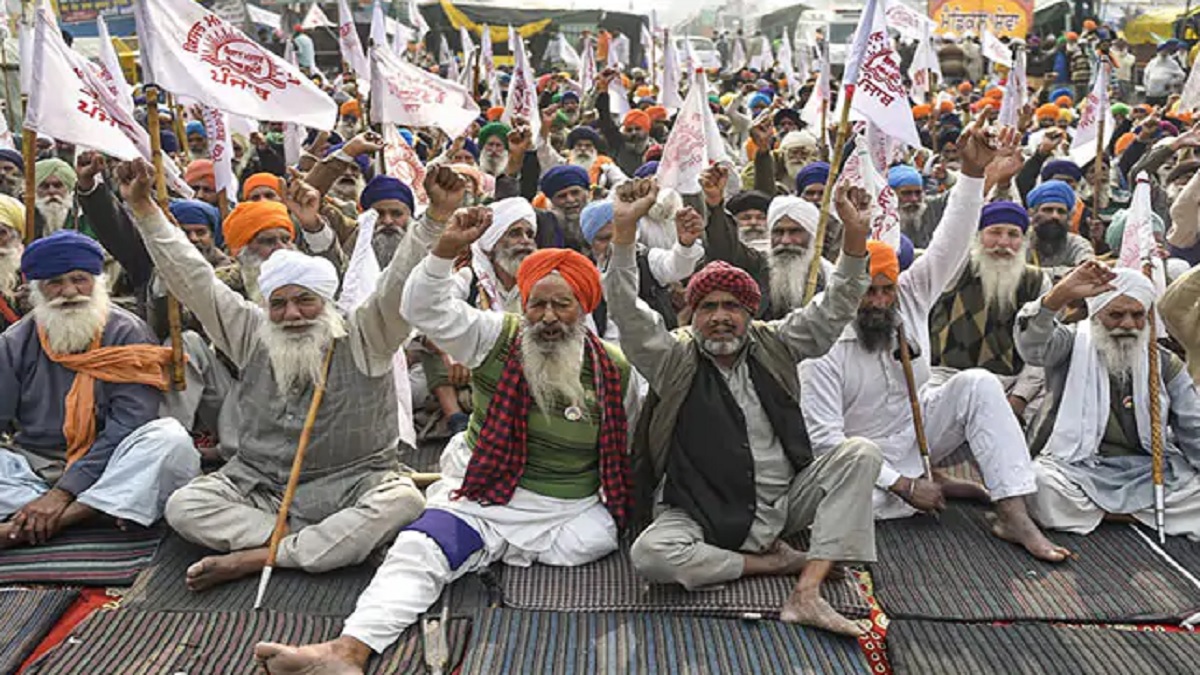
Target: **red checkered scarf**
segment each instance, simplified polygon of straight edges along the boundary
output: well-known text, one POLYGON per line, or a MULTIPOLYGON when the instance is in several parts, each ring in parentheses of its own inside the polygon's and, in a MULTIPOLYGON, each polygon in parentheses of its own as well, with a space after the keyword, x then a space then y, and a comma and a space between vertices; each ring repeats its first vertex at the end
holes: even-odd
MULTIPOLYGON (((524 471, 527 455, 528 418, 532 407, 532 396, 523 373, 521 358, 521 339, 519 334, 509 348, 505 368, 498 382, 470 460, 462 486, 452 494, 453 499, 464 497, 483 504, 508 504, 524 471)), ((586 356, 592 358, 595 389, 601 404, 601 418, 598 445, 602 500, 619 527, 626 523, 632 505, 631 470, 627 449, 627 423, 622 392, 620 370, 609 356, 598 338, 589 331, 586 336, 586 356)))

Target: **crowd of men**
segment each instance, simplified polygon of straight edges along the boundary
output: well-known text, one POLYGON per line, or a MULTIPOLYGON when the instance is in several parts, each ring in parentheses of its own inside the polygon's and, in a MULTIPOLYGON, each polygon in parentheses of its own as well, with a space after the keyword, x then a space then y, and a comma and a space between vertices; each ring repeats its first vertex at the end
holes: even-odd
POLYGON ((730 159, 704 168, 696 195, 660 187, 655 177, 674 120, 645 69, 620 66, 599 72, 594 89, 580 92, 570 72, 539 76, 539 133, 525 120, 503 123, 503 92, 478 91, 483 115, 458 139, 429 128, 400 130, 424 163, 425 178, 414 186, 379 171, 380 135, 366 127, 355 87, 321 80, 341 106, 337 129, 312 130, 300 164, 287 166, 277 124, 235 139, 236 206, 218 195, 205 125, 193 119, 160 139, 196 196, 157 205, 153 168, 44 139, 31 166, 13 149, 0 150, 0 550, 45 544, 78 522, 145 528, 163 518, 178 535, 219 552, 192 564, 183 583, 196 592, 261 571, 300 435, 312 431, 276 565, 317 573, 387 555, 337 640, 313 646, 258 645, 257 655, 272 673, 359 672, 434 603, 447 583, 493 564, 578 566, 624 550, 645 580, 694 590, 752 575, 799 575, 779 618, 855 637, 864 630, 821 599, 821 581, 876 558, 874 522, 939 512, 955 499, 992 505, 994 534, 1042 560, 1071 565, 1053 532, 1087 534, 1108 518, 1156 524, 1150 450, 1162 441, 1166 533, 1200 540, 1200 201, 1200 131, 1146 69, 1145 104, 1132 89, 1111 109, 1117 125, 1100 167, 1074 164, 1068 152, 1088 74, 1106 34, 1094 25, 1061 39, 1067 87, 1046 78, 1014 127, 996 124, 1002 83, 968 60, 912 110, 923 141, 886 170, 904 235, 898 248, 870 238, 873 206, 865 186, 829 181, 836 129, 805 124, 800 113, 815 88, 815 71, 789 87, 775 68, 707 72, 708 100, 730 159), (1147 174, 1162 274, 1158 285, 1139 270, 1116 267, 1138 174, 1147 174), (447 437, 438 481, 421 491, 401 463, 414 410, 432 417, 420 438, 447 437), (381 272, 354 304, 340 302, 360 236, 381 272), (180 303, 186 389, 173 384, 170 296, 180 303), (953 477, 935 466, 965 447, 978 465, 983 483, 953 477), (610 102, 612 81, 623 83, 631 110, 619 118, 610 102), (1151 391, 1160 396, 1162 429, 1152 429, 1151 391), (809 550, 795 550, 784 541, 807 529, 809 550), (325 395, 309 428, 305 419, 317 388, 325 395), (25 202, 35 208, 33 236, 25 237, 25 202), (31 171, 36 195, 21 192, 31 171))

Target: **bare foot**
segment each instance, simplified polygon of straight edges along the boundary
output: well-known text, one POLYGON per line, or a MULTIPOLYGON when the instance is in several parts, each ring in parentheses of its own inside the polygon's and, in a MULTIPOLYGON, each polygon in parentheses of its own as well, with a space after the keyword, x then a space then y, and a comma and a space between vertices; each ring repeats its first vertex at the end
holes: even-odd
POLYGON ((846 618, 835 610, 817 593, 803 595, 794 591, 781 609, 780 619, 785 622, 796 623, 851 637, 859 637, 865 634, 864 628, 857 623, 846 618))
POLYGON ((1010 515, 997 514, 991 528, 994 535, 1006 541, 1023 547, 1036 558, 1050 562, 1061 562, 1071 556, 1071 552, 1067 549, 1056 545, 1048 539, 1026 514, 1010 515))
POLYGON ((217 585, 257 573, 266 565, 267 548, 238 551, 223 555, 205 557, 188 568, 186 574, 186 586, 193 591, 202 591, 217 585))
POLYGON ((261 642, 256 645, 254 650, 256 659, 263 664, 267 672, 272 675, 363 675, 364 671, 363 666, 355 662, 355 655, 343 648, 342 641, 338 641, 295 647, 275 643, 261 642))
POLYGON ((4 550, 21 546, 26 543, 25 539, 21 537, 19 528, 10 523, 0 523, 0 550, 4 550))
POLYGON ((807 561, 806 553, 798 550, 779 540, 767 552, 759 554, 744 554, 745 563, 742 576, 785 576, 799 574, 803 569, 807 561))
POLYGON ((940 471, 934 471, 934 480, 941 486, 943 494, 947 499, 970 501, 986 504, 990 504, 992 500, 986 487, 973 481, 957 479, 940 471))

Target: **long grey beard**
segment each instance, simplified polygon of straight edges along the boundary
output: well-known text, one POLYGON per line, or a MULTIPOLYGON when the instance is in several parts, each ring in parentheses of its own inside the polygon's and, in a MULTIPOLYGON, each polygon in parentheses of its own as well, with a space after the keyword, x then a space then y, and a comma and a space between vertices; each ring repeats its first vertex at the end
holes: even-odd
POLYGON ((1017 291, 1025 271, 1026 247, 1024 243, 1018 252, 1010 258, 1000 258, 988 253, 976 238, 972 243, 971 258, 974 271, 979 276, 986 305, 991 313, 998 315, 1007 315, 1017 308, 1017 291))
POLYGON ((571 163, 575 165, 590 171, 591 168, 597 157, 595 154, 574 153, 572 155, 571 163))
POLYGON ((330 193, 335 197, 343 201, 352 202, 357 202, 360 195, 366 184, 364 179, 360 176, 355 179, 353 183, 349 181, 337 180, 330 189, 330 193))
POLYGON ((498 156, 494 156, 486 152, 480 154, 479 163, 479 167, 485 173, 494 177, 501 175, 507 166, 508 160, 508 152, 504 153, 498 156))
POLYGON ((901 228, 903 232, 910 234, 919 230, 922 219, 927 209, 927 205, 923 200, 918 208, 911 211, 909 211, 902 208, 898 210, 901 228))
POLYGON ((540 337, 537 325, 522 318, 521 333, 521 352, 523 372, 532 397, 540 409, 548 415, 556 411, 556 404, 564 407, 575 405, 586 412, 586 392, 581 381, 585 341, 585 334, 582 322, 578 322, 566 329, 566 333, 560 341, 546 341, 540 337))
POLYGON ((1145 358, 1148 352, 1148 328, 1144 328, 1140 331, 1108 330, 1097 317, 1091 317, 1091 332, 1093 344, 1110 375, 1122 383, 1127 382, 1132 378, 1135 366, 1141 358, 1145 358))
POLYGON ((106 324, 110 305, 106 282, 102 275, 97 275, 92 292, 84 306, 66 308, 63 297, 47 300, 41 291, 39 282, 30 285, 31 300, 34 306, 33 313, 38 326, 44 328, 50 348, 59 355, 85 352, 106 324))
POLYGON ((805 248, 802 253, 793 250, 790 245, 788 250, 773 250, 768 259, 769 273, 770 302, 773 309, 793 310, 802 306, 810 267, 814 252, 812 248, 805 248))
POLYGON ((35 204, 37 210, 44 220, 44 235, 52 234, 63 229, 70 213, 71 205, 70 201, 50 201, 45 198, 37 198, 35 204))
POLYGON ((325 351, 333 340, 347 335, 344 320, 331 303, 327 302, 320 316, 312 320, 278 323, 269 320, 263 323, 259 331, 259 337, 266 348, 279 394, 285 396, 294 391, 301 391, 308 385, 321 381, 325 351), (308 326, 308 330, 300 334, 289 333, 284 329, 290 326, 308 326))
POLYGON ((10 246, 0 249, 0 294, 11 298, 19 282, 19 273, 21 258, 21 253, 16 246, 10 246))
POLYGON ((384 268, 389 264, 405 235, 403 231, 397 228, 390 227, 383 229, 378 229, 373 233, 372 245, 379 267, 384 268))

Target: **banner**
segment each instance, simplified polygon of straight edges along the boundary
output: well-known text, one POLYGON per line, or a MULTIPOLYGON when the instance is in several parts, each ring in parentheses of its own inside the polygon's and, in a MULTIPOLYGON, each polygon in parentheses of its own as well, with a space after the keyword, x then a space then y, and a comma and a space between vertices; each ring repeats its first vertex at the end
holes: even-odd
POLYGON ((218 192, 224 189, 228 200, 231 204, 237 202, 238 188, 232 166, 233 151, 228 116, 222 111, 206 106, 201 106, 203 123, 207 132, 211 159, 213 163, 215 187, 218 192))
POLYGON ((361 80, 369 77, 368 63, 363 46, 359 37, 352 12, 349 7, 347 0, 338 0, 338 35, 339 49, 342 61, 348 65, 353 73, 361 80))
POLYGON ((504 112, 500 120, 511 127, 515 117, 526 120, 534 139, 539 138, 541 121, 533 69, 528 59, 523 40, 510 25, 509 44, 513 48, 514 65, 504 112))
POLYGON ((856 86, 850 110, 860 114, 894 138, 914 148, 922 147, 908 101, 909 95, 904 88, 899 56, 893 49, 891 39, 888 35, 885 14, 878 0, 869 0, 859 24, 846 69, 845 87, 856 86))
POLYGON ((1106 147, 1114 131, 1115 123, 1110 108, 1108 91, 1110 76, 1110 69, 1105 62, 1101 62, 1101 68, 1095 80, 1092 90, 1085 99, 1078 126, 1069 151, 1069 158, 1082 168, 1096 156, 1101 115, 1104 115, 1104 139, 1098 143, 1106 147))
POLYGON ((437 127, 453 138, 461 134, 480 115, 480 110, 464 87, 458 83, 447 80, 402 60, 388 49, 373 49, 371 54, 373 83, 371 101, 371 120, 385 125, 426 126, 437 127))
POLYGON ((96 21, 99 41, 97 72, 101 79, 105 83, 116 100, 128 111, 132 113, 134 109, 134 102, 131 88, 124 77, 117 54, 112 44, 104 17, 98 17, 96 21))
POLYGON ((985 28, 990 30, 998 37, 1008 37, 1024 40, 1033 27, 1034 0, 929 0, 929 16, 935 22, 937 34, 960 36, 969 31, 979 37, 985 28))
POLYGON ((982 34, 981 49, 983 56, 990 61, 1012 68, 1013 63, 1012 53, 1008 45, 1003 44, 998 37, 989 29, 985 29, 982 34))
POLYGON ((920 12, 897 0, 890 0, 886 5, 886 15, 888 26, 898 32, 903 39, 913 41, 925 38, 933 26, 933 21, 920 12))
POLYGON ((656 175, 660 187, 669 187, 684 195, 700 193, 699 176, 710 163, 725 160, 724 145, 716 126, 715 120, 708 106, 704 87, 692 86, 677 117, 675 124, 667 139, 656 175))

